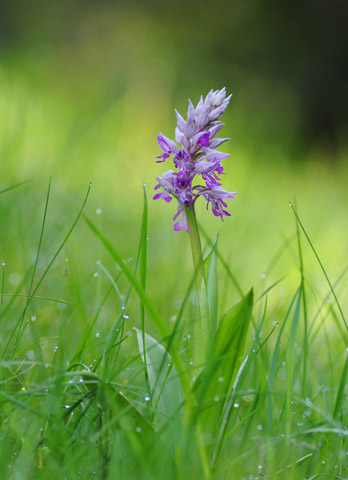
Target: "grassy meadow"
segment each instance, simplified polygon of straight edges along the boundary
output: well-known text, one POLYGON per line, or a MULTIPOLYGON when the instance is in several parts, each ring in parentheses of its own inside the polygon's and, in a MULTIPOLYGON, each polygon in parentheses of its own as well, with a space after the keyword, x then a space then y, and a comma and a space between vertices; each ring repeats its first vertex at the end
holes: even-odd
MULTIPOLYGON (((9 479, 237 479, 344 479, 348 477, 348 369, 347 154, 343 148, 334 164, 318 146, 296 158, 285 148, 296 128, 296 108, 289 102, 289 137, 276 144, 247 100, 249 84, 234 91, 233 80, 220 78, 216 86, 212 74, 182 86, 175 75, 182 58, 174 55, 171 66, 165 64, 159 43, 162 33, 158 27, 140 56, 135 39, 113 64, 107 54, 101 59, 87 35, 83 49, 78 42, 68 51, 48 51, 43 48, 4 57, 0 71, 0 290, 0 373, 0 478, 9 479), (224 135, 232 138, 223 149, 232 155, 225 162, 224 188, 239 193, 230 204, 231 217, 222 222, 207 212, 202 201, 197 212, 204 251, 210 313, 212 320, 209 351, 202 364, 192 361, 199 348, 189 235, 173 231, 174 205, 152 200, 153 189, 166 166, 154 163, 159 152, 156 136, 161 131, 170 138, 175 126, 174 107, 185 114, 188 96, 196 103, 200 95, 224 85, 235 94, 224 116, 224 135)), ((139 20, 133 24, 133 40, 152 26, 139 20)), ((129 33, 119 28, 116 42, 129 33)))

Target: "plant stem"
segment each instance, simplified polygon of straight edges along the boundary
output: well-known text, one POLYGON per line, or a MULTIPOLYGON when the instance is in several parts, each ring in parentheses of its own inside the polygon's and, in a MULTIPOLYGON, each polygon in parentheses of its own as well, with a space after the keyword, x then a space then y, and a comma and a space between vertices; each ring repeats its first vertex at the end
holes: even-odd
POLYGON ((209 324, 210 320, 207 294, 202 251, 200 237, 195 213, 194 204, 188 204, 186 207, 186 213, 189 230, 190 239, 193 262, 195 279, 195 285, 198 316, 197 320, 194 325, 194 334, 193 357, 195 368, 195 372, 197 375, 203 366, 206 359, 206 355, 208 350, 209 334, 209 324))

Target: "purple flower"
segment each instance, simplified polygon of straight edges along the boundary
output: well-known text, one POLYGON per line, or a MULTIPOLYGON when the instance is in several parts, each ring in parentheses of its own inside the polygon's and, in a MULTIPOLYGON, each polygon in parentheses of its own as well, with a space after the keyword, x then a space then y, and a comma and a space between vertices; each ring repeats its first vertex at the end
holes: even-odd
POLYGON ((156 162, 160 163, 165 161, 172 153, 176 153, 177 149, 175 142, 161 134, 157 137, 159 146, 161 148, 164 153, 161 155, 156 157, 158 158, 162 158, 163 159, 156 162))
POLYGON ((210 202, 213 210, 212 211, 215 216, 220 216, 223 221, 223 216, 230 216, 230 214, 222 208, 227 208, 227 205, 224 200, 227 199, 234 199, 237 192, 232 193, 225 190, 219 186, 216 186, 212 188, 205 191, 201 191, 198 195, 203 195, 207 202, 207 210, 210 202))
POLYGON ((181 214, 181 217, 179 221, 174 224, 174 230, 177 231, 182 230, 186 230, 188 234, 189 232, 189 231, 186 214, 184 206, 179 204, 177 212, 173 218, 174 222, 181 214))
POLYGON ((178 202, 178 209, 174 219, 181 218, 175 223, 174 230, 185 229, 188 233, 188 227, 186 215, 186 209, 188 205, 192 205, 202 194, 207 201, 207 209, 211 203, 213 215, 222 217, 231 215, 225 210, 227 206, 225 200, 234 198, 235 194, 224 190, 221 186, 221 181, 218 175, 224 174, 221 161, 229 157, 229 154, 219 152, 216 148, 229 139, 225 138, 214 138, 224 125, 219 120, 227 107, 232 95, 226 96, 225 88, 216 91, 211 90, 205 98, 201 97, 195 108, 189 99, 186 121, 176 109, 177 125, 175 132, 175 142, 162 134, 158 135, 158 143, 164 154, 157 157, 163 162, 173 154, 172 160, 177 171, 171 170, 164 173, 161 177, 157 177, 158 183, 154 190, 162 188, 162 191, 155 194, 154 199, 162 198, 168 203, 175 197, 178 202), (196 184, 197 178, 201 177, 205 185, 196 184))
POLYGON ((223 169, 221 165, 221 160, 216 159, 209 161, 199 160, 195 165, 195 169, 196 173, 200 174, 205 181, 208 188, 212 188, 215 186, 221 186, 220 179, 217 174, 221 175, 224 174, 223 169))

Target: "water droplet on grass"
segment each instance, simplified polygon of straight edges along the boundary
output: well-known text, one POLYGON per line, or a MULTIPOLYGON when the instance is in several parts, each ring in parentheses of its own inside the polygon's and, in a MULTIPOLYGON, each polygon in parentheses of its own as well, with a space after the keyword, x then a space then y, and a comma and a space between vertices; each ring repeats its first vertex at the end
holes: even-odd
POLYGON ((151 399, 152 398, 148 395, 144 395, 146 396, 144 398, 145 402, 149 402, 151 399))
POLYGON ((257 430, 262 431, 263 429, 263 427, 260 423, 257 427, 257 430))
POLYGON ((141 427, 136 427, 135 430, 136 433, 141 433, 142 430, 141 427))
POLYGON ((237 402, 235 402, 233 406, 236 408, 240 407, 239 406, 239 403, 237 402))
POLYGON ((131 316, 127 313, 126 312, 123 316, 124 319, 129 319, 130 317, 131 316))
POLYGON ((289 207, 292 207, 292 202, 289 202, 289 207))
POLYGON ((264 273, 262 273, 261 276, 262 279, 265 279, 266 278, 266 274, 264 273))
POLYGON ((219 396, 215 396, 214 399, 215 402, 219 402, 220 399, 219 396))
POLYGON ((221 383, 224 381, 224 376, 223 378, 222 376, 218 378, 218 382, 221 383))
POLYGON ((102 211, 99 207, 97 210, 96 208, 96 214, 99 215, 103 212, 102 211))
POLYGON ((98 272, 95 272, 93 275, 93 277, 97 277, 98 276, 98 272))
POLYGON ((6 265, 4 261, 2 262, 2 266, 5 266, 6 265))
POLYGON ((36 317, 34 314, 31 318, 32 321, 36 321, 36 317))
POLYGON ((66 404, 65 407, 66 409, 70 409, 72 407, 68 404, 66 404))
POLYGON ((95 336, 98 337, 100 336, 100 333, 98 331, 95 336))

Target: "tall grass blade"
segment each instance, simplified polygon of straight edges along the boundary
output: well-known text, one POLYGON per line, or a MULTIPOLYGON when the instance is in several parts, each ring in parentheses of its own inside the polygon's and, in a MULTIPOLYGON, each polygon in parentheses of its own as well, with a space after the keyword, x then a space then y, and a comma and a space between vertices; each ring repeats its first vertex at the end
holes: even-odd
POLYGON ((327 281, 340 313, 344 324, 347 330, 348 330, 348 325, 346 319, 339 301, 337 297, 334 289, 325 269, 307 233, 292 203, 290 203, 293 212, 311 248, 318 262, 325 277, 327 281))

